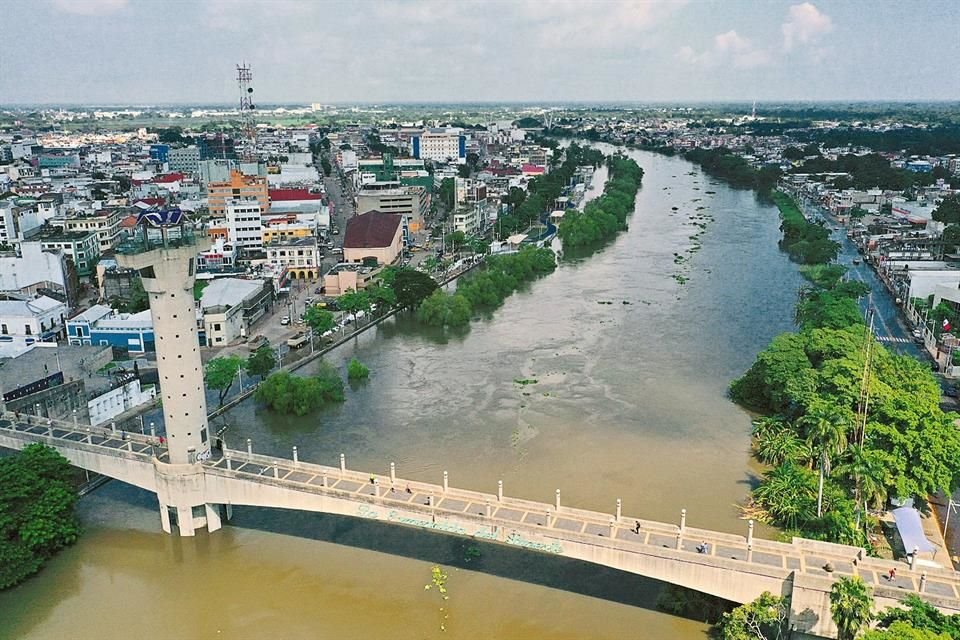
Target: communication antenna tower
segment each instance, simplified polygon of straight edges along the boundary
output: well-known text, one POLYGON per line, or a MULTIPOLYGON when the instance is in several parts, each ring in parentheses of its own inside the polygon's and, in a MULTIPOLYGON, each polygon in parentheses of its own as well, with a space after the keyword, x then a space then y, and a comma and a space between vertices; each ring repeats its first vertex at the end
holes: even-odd
POLYGON ((245 161, 251 162, 256 160, 256 134, 254 114, 256 108, 253 101, 252 72, 249 63, 237 64, 237 80, 240 91, 239 105, 241 124, 244 141, 244 148, 242 156, 245 161))
POLYGON ((751 119, 754 120, 756 119, 756 100, 753 101, 751 119))

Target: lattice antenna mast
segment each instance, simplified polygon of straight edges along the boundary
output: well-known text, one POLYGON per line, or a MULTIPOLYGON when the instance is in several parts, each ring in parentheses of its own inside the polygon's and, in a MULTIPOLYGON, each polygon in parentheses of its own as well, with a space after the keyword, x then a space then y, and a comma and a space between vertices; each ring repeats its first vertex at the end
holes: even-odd
POLYGON ((249 63, 237 64, 237 80, 240 91, 239 105, 241 124, 244 141, 244 150, 242 156, 245 161, 250 162, 256 161, 256 128, 254 115, 256 106, 253 101, 252 73, 249 63))

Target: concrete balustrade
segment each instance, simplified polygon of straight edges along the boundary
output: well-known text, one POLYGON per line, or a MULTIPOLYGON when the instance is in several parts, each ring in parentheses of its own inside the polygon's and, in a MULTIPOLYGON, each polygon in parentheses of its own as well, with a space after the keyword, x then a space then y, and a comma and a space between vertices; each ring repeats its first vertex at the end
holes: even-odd
MULTIPOLYGON (((377 490, 382 477, 347 470, 343 453, 338 468, 300 461, 295 446, 292 460, 254 454, 249 439, 247 455, 237 461, 230 455, 189 466, 196 477, 205 479, 197 486, 206 493, 194 499, 200 503, 298 508, 364 517, 389 518, 399 524, 425 522, 442 530, 470 535, 474 527, 484 528, 496 541, 546 550, 644 575, 738 601, 755 598, 759 588, 781 593, 785 587, 793 590, 798 629, 822 633, 824 623, 803 620, 801 605, 823 613, 820 602, 835 579, 849 570, 872 575, 879 604, 894 603, 903 596, 904 590, 878 581, 892 567, 900 568, 898 587, 908 583, 927 600, 948 613, 960 611, 960 575, 947 568, 926 568, 921 575, 897 562, 866 558, 862 548, 797 538, 788 543, 756 538, 754 521, 747 522, 746 536, 687 527, 685 508, 677 525, 628 517, 622 512, 622 500, 616 499, 616 516, 560 504, 560 490, 555 490, 553 505, 504 496, 502 479, 495 495, 451 487, 446 471, 442 485, 398 479, 394 462, 390 464, 390 490, 377 490), (687 541, 708 541, 710 553, 697 553, 687 541), (826 560, 838 568, 827 576, 820 570, 826 560), (421 497, 413 500, 402 487, 421 497), (640 524, 639 533, 633 531, 635 522, 640 524), (943 595, 946 584, 952 596, 943 595), (517 520, 516 513, 529 514, 517 520)), ((129 433, 121 443, 116 436, 116 426, 75 430, 51 423, 44 427, 0 427, 0 445, 16 449, 36 440, 54 445, 75 464, 157 491, 152 471, 188 465, 168 465, 154 458, 148 447, 156 444, 156 437, 129 433)), ((218 516, 208 516, 207 526, 219 526, 218 516)))

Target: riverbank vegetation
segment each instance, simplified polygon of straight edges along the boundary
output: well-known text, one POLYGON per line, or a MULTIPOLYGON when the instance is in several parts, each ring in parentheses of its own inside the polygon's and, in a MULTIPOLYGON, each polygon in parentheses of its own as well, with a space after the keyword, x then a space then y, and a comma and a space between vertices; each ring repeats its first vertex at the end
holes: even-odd
POLYGON ((12 587, 35 573, 59 551, 77 540, 82 530, 73 510, 78 497, 73 482, 73 473, 68 461, 53 449, 40 444, 31 444, 18 453, 0 459, 0 590, 12 587))
MULTIPOLYGON (((880 612, 874 612, 875 604, 871 588, 859 576, 839 578, 832 586, 829 597, 831 618, 838 629, 838 640, 853 640, 858 637, 864 640, 960 640, 960 615, 947 616, 912 593, 905 597, 901 607, 892 607, 880 612), (873 629, 867 629, 874 619, 877 623, 873 629)), ((764 592, 761 596, 724 614, 714 626, 712 636, 721 640, 778 640, 793 634, 786 629, 789 612, 789 599, 764 592)))
POLYGON ((329 403, 344 401, 344 383, 336 369, 327 363, 321 360, 318 373, 313 376, 296 376, 285 370, 275 372, 259 385, 255 393, 255 399, 276 412, 301 416, 316 410, 329 403))
MULTIPOLYGON (((552 207, 554 202, 562 193, 563 189, 569 185, 578 167, 587 165, 597 167, 604 161, 604 154, 597 149, 572 143, 564 151, 564 158, 558 167, 552 168, 549 172, 530 181, 526 195, 511 191, 510 211, 498 218, 496 228, 498 237, 503 238, 516 233, 525 231, 530 225, 537 223, 545 212, 552 207)), ((547 140, 543 142, 554 148, 558 146, 555 140, 547 140)))
POLYGON ((805 273, 814 284, 803 289, 795 311, 799 332, 778 335, 758 357, 749 370, 731 385, 731 395, 737 402, 768 415, 755 422, 753 445, 756 458, 772 467, 764 476, 746 509, 752 516, 784 528, 790 534, 868 547, 869 509, 881 508, 890 497, 927 496, 939 490, 953 491, 960 476, 960 435, 952 423, 957 416, 940 410, 940 388, 930 370, 915 358, 892 353, 877 342, 862 319, 857 301, 866 291, 865 284, 842 281, 842 266, 822 265, 805 273))
POLYGON ((352 358, 348 365, 348 380, 355 381, 364 380, 368 378, 370 372, 368 367, 356 358, 352 358))
POLYGON ((723 180, 733 186, 748 189, 752 189, 762 194, 767 194, 775 187, 782 173, 778 167, 767 167, 760 169, 755 169, 742 157, 723 147, 709 149, 698 148, 687 151, 683 156, 688 160, 701 166, 705 173, 723 180))
POLYGON ((779 191, 775 191, 770 195, 780 211, 781 217, 781 228, 783 235, 780 245, 793 259, 804 264, 818 264, 830 262, 836 258, 840 245, 836 242, 830 239, 830 231, 822 225, 810 222, 806 219, 794 200, 787 195, 779 191))
POLYGON ((456 291, 452 293, 436 290, 420 304, 417 310, 417 318, 426 325, 441 327, 455 327, 467 325, 476 310, 493 309, 501 305, 505 299, 526 282, 534 280, 555 270, 556 266, 555 254, 548 248, 525 247, 515 254, 489 256, 481 270, 472 272, 460 278, 456 291))
POLYGON ((559 226, 558 234, 565 248, 589 245, 615 236, 618 232, 627 228, 626 219, 634 210, 636 195, 642 181, 643 171, 635 161, 622 155, 611 155, 607 160, 609 171, 609 178, 600 197, 588 202, 583 211, 567 210, 559 226))

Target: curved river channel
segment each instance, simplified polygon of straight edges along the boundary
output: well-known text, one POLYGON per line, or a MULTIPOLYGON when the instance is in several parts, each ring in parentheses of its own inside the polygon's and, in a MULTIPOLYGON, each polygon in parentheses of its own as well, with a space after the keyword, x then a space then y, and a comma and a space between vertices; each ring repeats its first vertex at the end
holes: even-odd
MULTIPOLYGON (((689 525, 743 533, 735 505, 745 497, 758 471, 748 455, 750 416, 727 399, 725 390, 775 334, 792 329, 793 305, 801 282, 797 269, 778 249, 777 209, 711 179, 685 160, 633 151, 645 174, 629 230, 589 256, 565 256, 556 272, 510 297, 503 306, 459 335, 424 329, 408 316, 389 321, 326 357, 339 367, 356 354, 372 371, 370 381, 347 392, 347 402, 304 418, 278 417, 248 402, 215 423, 227 422, 226 444, 239 449, 251 437, 255 451, 287 456, 296 444, 302 459, 334 464, 341 451, 352 469, 386 471, 393 460, 401 477, 439 482, 447 469, 453 486, 493 491, 501 478, 507 494, 550 502, 558 487, 567 505, 610 511, 621 497, 625 515, 675 522, 686 507, 689 525)), ((703 638, 707 626, 655 610, 661 584, 631 575, 517 549, 482 545, 479 558, 463 561, 472 541, 361 520, 256 509, 235 509, 233 524, 214 534, 182 539, 161 534, 154 497, 114 481, 80 502, 86 534, 26 585, 0 595, 0 639, 97 638, 101 640, 181 638, 499 638, 703 638), (436 563, 447 568, 449 601, 424 588, 436 563)))

